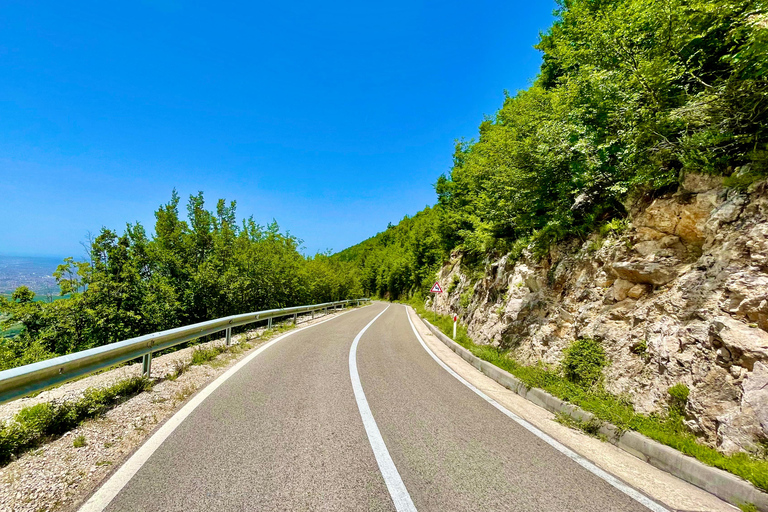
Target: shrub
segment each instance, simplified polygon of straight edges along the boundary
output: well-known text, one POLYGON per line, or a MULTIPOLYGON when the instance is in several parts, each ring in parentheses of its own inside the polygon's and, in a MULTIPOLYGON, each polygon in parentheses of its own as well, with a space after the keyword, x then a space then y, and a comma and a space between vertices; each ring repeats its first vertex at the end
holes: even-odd
POLYGON ((456 274, 455 273, 450 284, 447 290, 447 294, 452 294, 456 289, 460 283, 460 277, 456 274))
POLYGON ((689 395, 689 388, 684 384, 678 383, 668 389, 670 407, 670 411, 682 415, 686 407, 689 395))
POLYGON ((565 376, 568 380, 584 387, 590 387, 600 383, 602 380, 602 370, 607 364, 605 353, 601 345, 597 341, 587 338, 583 338, 573 342, 564 352, 564 357, 562 363, 562 368, 565 376))
POLYGON ((465 310, 468 308, 471 302, 473 292, 472 289, 468 289, 460 295, 460 306, 465 310))
POLYGON ((76 437, 75 437, 73 441, 73 447, 78 448, 84 447, 87 445, 85 436, 84 435, 80 435, 76 437))

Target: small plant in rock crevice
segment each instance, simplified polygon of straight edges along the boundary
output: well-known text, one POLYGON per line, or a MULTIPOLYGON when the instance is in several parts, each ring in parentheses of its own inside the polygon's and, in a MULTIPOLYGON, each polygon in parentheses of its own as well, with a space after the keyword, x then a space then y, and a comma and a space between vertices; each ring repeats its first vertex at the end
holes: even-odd
POLYGON ((472 289, 467 289, 467 290, 463 292, 460 296, 460 305, 462 309, 467 310, 471 302, 473 291, 472 289))
POLYGON ((683 415, 687 404, 690 391, 686 384, 678 383, 668 389, 670 413, 674 414, 683 415))
POLYGON ((454 274, 451 282, 446 292, 450 295, 456 290, 460 283, 460 278, 458 274, 454 274))

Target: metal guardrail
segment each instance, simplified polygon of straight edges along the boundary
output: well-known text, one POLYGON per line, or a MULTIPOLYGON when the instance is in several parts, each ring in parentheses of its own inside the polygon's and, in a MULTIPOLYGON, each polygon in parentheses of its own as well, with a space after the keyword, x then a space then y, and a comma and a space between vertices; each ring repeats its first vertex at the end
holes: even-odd
POLYGON ((293 316, 294 325, 299 314, 310 313, 314 316, 315 311, 342 308, 356 301, 357 305, 370 299, 366 298, 311 305, 269 310, 230 316, 177 328, 153 333, 11 369, 0 372, 0 404, 78 377, 130 360, 143 357, 142 374, 150 376, 152 353, 204 336, 222 331, 226 332, 226 344, 230 345, 232 328, 260 321, 267 321, 270 328, 274 318, 293 316))

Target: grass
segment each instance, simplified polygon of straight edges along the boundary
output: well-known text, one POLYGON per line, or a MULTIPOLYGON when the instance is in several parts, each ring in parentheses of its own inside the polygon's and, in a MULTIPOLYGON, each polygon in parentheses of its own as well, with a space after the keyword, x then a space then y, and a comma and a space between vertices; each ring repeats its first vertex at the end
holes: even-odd
POLYGON ((555 421, 568 427, 580 430, 591 436, 599 439, 603 441, 607 441, 607 437, 599 432, 603 422, 594 417, 588 421, 583 421, 577 418, 575 418, 560 411, 556 416, 555 421))
MULTIPOLYGON (((0 466, 3 466, 25 451, 35 448, 43 443, 56 438, 76 427, 84 421, 101 415, 118 404, 135 395, 151 388, 151 381, 145 378, 135 377, 120 381, 109 387, 101 389, 90 388, 85 391, 83 397, 76 401, 70 401, 59 404, 43 403, 21 409, 11 421, 0 424, 0 466)), ((74 447, 78 447, 78 439, 83 436, 78 436, 73 442, 74 447)), ((85 444, 85 437, 80 441, 85 444)))
POLYGON ((190 367, 190 363, 180 360, 174 361, 174 367, 171 373, 167 377, 168 380, 174 381, 185 372, 190 367))
POLYGON ((212 345, 208 347, 198 347, 194 349, 190 365, 199 365, 207 363, 213 360, 219 355, 227 350, 227 347, 223 345, 212 345))
POLYGON ((76 448, 81 448, 86 446, 87 444, 86 439, 84 435, 79 435, 74 438, 73 443, 73 447, 76 448))
MULTIPOLYGON (((685 425, 681 414, 673 406, 669 413, 647 415, 636 412, 628 398, 614 395, 605 391, 602 386, 581 386, 565 378, 560 368, 542 364, 527 366, 517 363, 508 353, 486 345, 478 345, 468 336, 466 326, 459 324, 455 341, 477 357, 509 372, 529 387, 540 388, 561 399, 592 413, 599 419, 613 424, 621 430, 633 430, 697 459, 705 464, 727 471, 750 482, 760 489, 768 492, 768 460, 757 458, 744 453, 725 455, 712 448, 701 443, 685 425)), ((421 302, 413 300, 410 304, 423 317, 447 335, 451 337, 453 326, 452 317, 445 315, 435 315, 431 310, 426 310, 421 302)), ((673 388, 671 398, 677 401, 688 394, 679 386, 673 388)))

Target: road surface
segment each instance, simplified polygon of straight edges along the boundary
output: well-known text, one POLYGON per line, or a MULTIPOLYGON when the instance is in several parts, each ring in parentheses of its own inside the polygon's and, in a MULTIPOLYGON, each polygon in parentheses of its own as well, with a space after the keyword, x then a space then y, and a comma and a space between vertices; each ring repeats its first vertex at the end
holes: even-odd
POLYGON ((367 511, 643 511, 649 508, 578 464, 511 419, 442 368, 419 342, 403 305, 376 303, 293 333, 270 345, 232 374, 191 411, 150 454, 121 480, 121 470, 87 504, 88 510, 127 511, 367 511))

